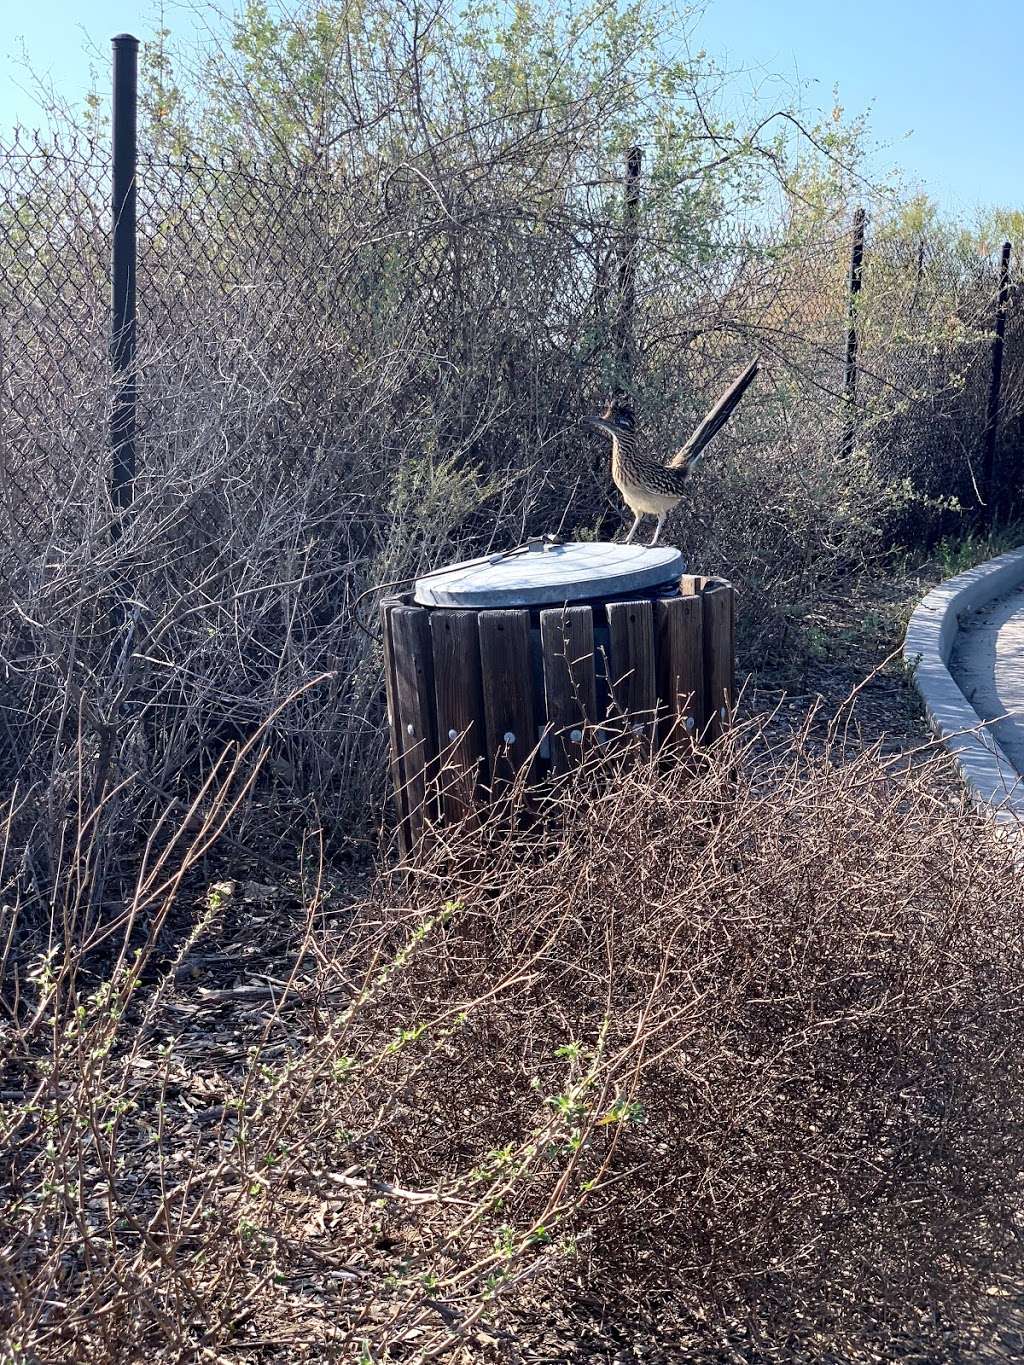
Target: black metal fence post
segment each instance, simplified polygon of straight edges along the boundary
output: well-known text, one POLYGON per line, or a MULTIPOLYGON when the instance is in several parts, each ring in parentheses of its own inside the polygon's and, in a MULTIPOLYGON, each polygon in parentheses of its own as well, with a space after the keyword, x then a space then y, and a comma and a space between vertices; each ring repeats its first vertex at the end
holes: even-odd
POLYGON ((633 369, 634 319, 636 296, 636 273, 639 221, 640 184, 642 174, 643 154, 641 147, 633 147, 627 152, 625 168, 623 222, 618 248, 617 311, 614 341, 614 361, 615 369, 613 391, 617 394, 625 394, 630 386, 633 369))
POLYGON ((1009 275, 1011 243, 1007 240, 1002 246, 992 352, 991 377, 984 434, 982 475, 983 519, 986 526, 990 526, 993 519, 996 490, 994 484, 995 454, 999 425, 1005 325, 1010 284, 1009 275))
POLYGON ((136 351, 136 243, 137 91, 138 40, 130 34, 113 37, 112 148, 112 212, 111 287, 112 315, 110 348, 114 386, 110 431, 112 464, 111 487, 114 507, 122 512, 132 503, 136 466, 136 417, 137 395, 136 351))
POLYGON ((843 455, 848 456, 852 453, 855 437, 856 415, 857 362, 858 356, 857 301, 862 285, 866 214, 863 207, 858 207, 854 212, 849 285, 848 323, 844 391, 844 405, 843 434, 840 449, 843 455))

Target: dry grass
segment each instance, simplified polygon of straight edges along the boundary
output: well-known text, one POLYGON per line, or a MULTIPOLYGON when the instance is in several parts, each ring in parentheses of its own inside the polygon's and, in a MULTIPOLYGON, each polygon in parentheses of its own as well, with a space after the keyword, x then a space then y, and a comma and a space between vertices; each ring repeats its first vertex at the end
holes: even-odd
POLYGON ((5 1282, 22 1359, 258 1358, 366 1360, 612 1358, 613 1323, 651 1350, 725 1359, 855 1359, 903 1338, 941 1360, 948 1336, 963 1345, 994 1290, 1017 1274, 1018 1183, 1024 1169, 1021 996, 1024 962, 1019 876, 1003 843, 936 792, 930 765, 898 773, 870 751, 848 762, 796 738, 780 744, 754 723, 722 749, 678 764, 600 759, 539 798, 519 795, 476 830, 454 830, 425 853, 410 881, 384 876, 354 902, 331 891, 312 845, 298 914, 261 909, 261 888, 210 888, 189 919, 165 886, 163 929, 90 974, 57 958, 36 971, 8 1040, 5 1282), (234 941, 243 960, 212 986, 205 963, 234 941), (244 960, 269 917, 277 943, 272 964, 244 960), (715 1356, 723 1340, 746 1341, 745 1356, 715 1356))

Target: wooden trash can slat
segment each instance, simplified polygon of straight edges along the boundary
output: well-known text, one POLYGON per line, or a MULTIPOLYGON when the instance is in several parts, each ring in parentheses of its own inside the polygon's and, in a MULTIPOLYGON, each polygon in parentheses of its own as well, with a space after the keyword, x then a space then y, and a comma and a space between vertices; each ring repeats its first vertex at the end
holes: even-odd
POLYGON ((704 728, 705 720, 702 626, 702 601, 699 594, 661 600, 656 604, 657 650, 659 669, 658 695, 666 712, 661 723, 660 739, 674 743, 693 744, 704 728))
POLYGON ((703 619, 703 650, 707 709, 706 732, 708 739, 713 741, 724 733, 731 721, 734 705, 733 617, 733 590, 728 584, 707 585, 701 596, 703 619))
POLYGON ((470 815, 479 805, 483 768, 487 755, 477 612, 465 610, 429 612, 436 698, 436 725, 441 809, 445 820, 456 821, 470 815))
POLYGON ((401 735, 393 638, 392 614, 401 604, 401 598, 387 598, 381 604, 383 628, 384 662, 392 790, 394 800, 400 851, 404 857, 410 852, 412 827, 405 784, 404 756, 401 735))
POLYGON ((498 610, 478 613, 478 622, 487 748, 488 778, 496 787, 511 780, 529 763, 537 742, 533 702, 533 673, 530 645, 530 616, 528 610, 498 610))
POLYGON ((614 701, 615 711, 637 732, 652 738, 655 724, 657 702, 653 604, 649 599, 608 604, 607 610, 609 629, 609 685, 614 701))
POLYGON ((597 724, 596 675, 593 613, 590 607, 565 607, 540 611, 540 632, 547 721, 550 726, 551 763, 554 773, 564 773, 576 762, 582 751, 586 728, 597 724))
POLYGON ((428 612, 422 607, 399 605, 390 612, 397 707, 396 738, 402 758, 405 800, 410 824, 415 827, 429 814, 429 803, 433 798, 431 788, 436 758, 433 661, 428 612))

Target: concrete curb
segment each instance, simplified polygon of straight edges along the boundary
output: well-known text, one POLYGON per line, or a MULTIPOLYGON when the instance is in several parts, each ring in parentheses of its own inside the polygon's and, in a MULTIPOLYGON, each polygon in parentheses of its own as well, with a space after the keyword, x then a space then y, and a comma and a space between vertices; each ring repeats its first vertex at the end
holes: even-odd
POLYGON ((923 700, 931 728, 953 755, 976 804, 1003 826, 1024 834, 1024 783, 990 731, 955 682, 947 666, 963 617, 1024 583, 1024 546, 941 583, 924 598, 911 617, 904 644, 903 657, 912 674, 914 685, 923 700))

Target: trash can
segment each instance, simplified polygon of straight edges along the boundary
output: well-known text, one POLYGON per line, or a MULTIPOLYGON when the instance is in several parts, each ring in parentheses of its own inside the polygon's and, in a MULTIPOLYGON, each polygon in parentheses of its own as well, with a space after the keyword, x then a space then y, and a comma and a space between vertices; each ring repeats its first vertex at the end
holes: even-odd
POLYGON ((381 603, 393 782, 401 852, 406 856, 433 823, 462 820, 515 779, 533 781, 568 770, 590 743, 603 743, 626 731, 656 745, 672 737, 689 744, 717 737, 730 719, 734 700, 734 592, 726 581, 687 575, 678 549, 600 542, 554 543, 546 539, 438 570, 417 579, 413 592, 381 603))

